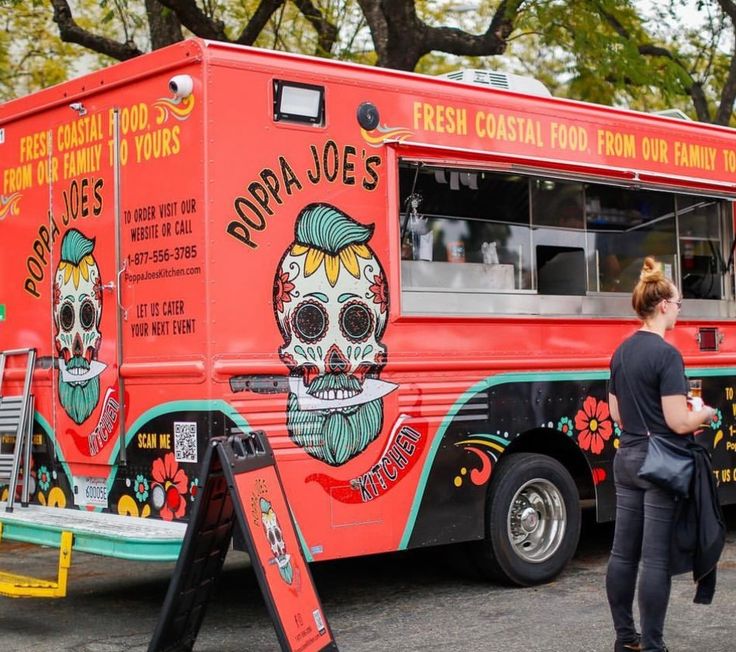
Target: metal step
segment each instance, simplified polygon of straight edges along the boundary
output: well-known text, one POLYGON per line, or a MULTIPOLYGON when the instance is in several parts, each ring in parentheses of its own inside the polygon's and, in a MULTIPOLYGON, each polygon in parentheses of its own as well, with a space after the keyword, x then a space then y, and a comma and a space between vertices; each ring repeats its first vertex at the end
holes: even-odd
POLYGON ((73 534, 73 550, 131 560, 150 561, 174 561, 178 558, 187 525, 180 522, 169 522, 157 519, 140 518, 66 508, 59 508, 30 505, 26 507, 16 506, 13 512, 5 512, 5 502, 0 501, 0 523, 3 527, 2 534, 4 539, 59 548, 60 542, 60 533, 67 531, 73 534))
POLYGON ((44 580, 0 571, 0 595, 4 595, 11 597, 17 596, 20 592, 42 590, 52 590, 58 588, 58 581, 44 580))
MULTIPOLYGON (((67 531, 63 531, 59 538, 59 555, 58 576, 56 580, 48 580, 0 571, 0 595, 15 598, 61 598, 66 596, 68 576, 68 572, 71 565, 73 535, 67 531)), ((2 538, 3 524, 0 523, 0 539, 2 538)))

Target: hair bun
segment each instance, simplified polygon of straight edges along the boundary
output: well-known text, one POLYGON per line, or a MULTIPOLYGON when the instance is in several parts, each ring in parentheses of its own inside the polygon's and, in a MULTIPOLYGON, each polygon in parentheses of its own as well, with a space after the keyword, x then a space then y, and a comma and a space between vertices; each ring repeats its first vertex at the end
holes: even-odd
POLYGON ((665 277, 662 268, 662 264, 654 259, 653 257, 646 257, 640 274, 640 281, 644 283, 658 283, 665 280, 665 277))

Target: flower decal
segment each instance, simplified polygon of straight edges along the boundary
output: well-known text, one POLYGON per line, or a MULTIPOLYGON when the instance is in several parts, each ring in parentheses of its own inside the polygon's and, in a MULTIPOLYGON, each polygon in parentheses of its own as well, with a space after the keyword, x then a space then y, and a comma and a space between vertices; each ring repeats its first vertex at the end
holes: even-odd
POLYGON ((50 488, 51 482, 51 477, 50 473, 45 465, 42 465, 37 472, 38 486, 42 491, 46 491, 50 488))
POLYGON ((188 479, 186 474, 178 465, 173 452, 168 452, 165 456, 154 461, 152 468, 153 486, 153 506, 160 511, 161 518, 165 520, 174 520, 182 517, 186 510, 186 502, 183 497, 188 491, 188 479))
POLYGON ((603 451, 605 443, 612 435, 613 429, 608 406, 605 401, 600 401, 589 395, 583 403, 583 407, 575 416, 575 428, 579 431, 578 438, 578 443, 581 449, 587 450, 596 455, 603 451))
POLYGON ((275 306, 278 312, 283 312, 285 303, 291 302, 291 293, 295 287, 294 283, 290 282, 288 272, 284 272, 277 275, 274 285, 274 300, 275 306))
POLYGON ((614 448, 618 449, 620 445, 620 439, 622 432, 620 425, 615 421, 613 422, 614 430, 614 440, 613 442, 614 448))
POLYGON ((716 409, 715 413, 710 423, 708 424, 712 429, 717 430, 721 427, 723 419, 722 411, 720 409, 716 409))
POLYGON ((605 481, 607 476, 605 469, 598 467, 594 467, 592 470, 592 477, 594 485, 598 485, 605 481))
POLYGON ((387 310, 388 302, 388 293, 386 280, 383 274, 373 275, 373 282, 369 289, 373 296, 373 303, 380 305, 380 312, 384 314, 387 310))
POLYGON ((557 429, 562 433, 572 437, 573 433, 573 424, 572 420, 568 417, 562 417, 559 421, 557 425, 557 429))
POLYGON ((61 288, 58 283, 54 283, 53 290, 53 306, 55 311, 57 310, 59 305, 61 301, 61 288))
POLYGON ((144 502, 147 500, 149 493, 149 487, 148 480, 142 475, 138 474, 136 477, 134 486, 136 499, 140 502, 144 502))
POLYGON ((195 500, 198 494, 200 489, 199 482, 199 478, 195 478, 191 483, 189 488, 190 498, 191 502, 195 500))
POLYGON ((93 291, 96 299, 100 304, 103 299, 102 295, 103 289, 100 277, 95 280, 93 287, 93 291))

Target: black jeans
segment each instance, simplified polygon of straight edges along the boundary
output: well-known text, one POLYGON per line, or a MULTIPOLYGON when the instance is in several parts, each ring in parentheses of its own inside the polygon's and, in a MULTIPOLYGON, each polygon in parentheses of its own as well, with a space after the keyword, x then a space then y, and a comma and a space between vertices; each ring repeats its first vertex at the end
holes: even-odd
POLYGON ((636 632, 632 610, 639 565, 638 602, 641 622, 642 652, 659 652, 664 650, 663 629, 671 589, 670 550, 675 501, 671 494, 638 477, 638 473, 647 451, 636 448, 623 448, 617 451, 614 461, 614 474, 617 502, 614 540, 606 578, 606 589, 617 639, 625 643, 635 638, 636 632))

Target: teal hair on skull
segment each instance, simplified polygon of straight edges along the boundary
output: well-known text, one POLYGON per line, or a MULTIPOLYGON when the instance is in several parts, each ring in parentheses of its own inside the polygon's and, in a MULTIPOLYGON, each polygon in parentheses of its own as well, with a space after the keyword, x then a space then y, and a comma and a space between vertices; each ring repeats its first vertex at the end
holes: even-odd
POLYGON ((372 237, 374 225, 367 226, 360 224, 336 208, 327 204, 319 203, 309 205, 303 209, 298 218, 295 233, 297 243, 319 249, 332 255, 336 254, 346 247, 353 244, 364 244, 372 237))
POLYGON ((71 263, 74 265, 79 265, 83 258, 93 252, 95 245, 95 240, 87 238, 79 231, 75 229, 71 229, 64 235, 61 245, 61 261, 71 263))

